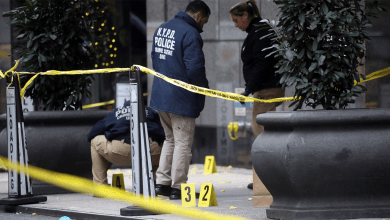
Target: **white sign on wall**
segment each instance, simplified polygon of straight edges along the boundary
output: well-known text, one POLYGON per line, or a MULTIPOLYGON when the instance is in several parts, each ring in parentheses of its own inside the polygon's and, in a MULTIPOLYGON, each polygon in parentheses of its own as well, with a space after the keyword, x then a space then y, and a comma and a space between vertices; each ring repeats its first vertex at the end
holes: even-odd
POLYGON ((116 107, 123 106, 125 102, 130 100, 130 83, 117 83, 116 86, 116 107))

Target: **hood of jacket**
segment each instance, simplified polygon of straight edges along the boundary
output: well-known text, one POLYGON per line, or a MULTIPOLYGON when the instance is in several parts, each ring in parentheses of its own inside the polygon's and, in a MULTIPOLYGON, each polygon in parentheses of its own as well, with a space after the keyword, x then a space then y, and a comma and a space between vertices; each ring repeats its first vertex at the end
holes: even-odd
POLYGON ((184 20, 185 21, 190 25, 194 27, 199 33, 202 33, 203 31, 199 24, 189 15, 186 13, 182 11, 178 12, 175 16, 175 18, 184 20))

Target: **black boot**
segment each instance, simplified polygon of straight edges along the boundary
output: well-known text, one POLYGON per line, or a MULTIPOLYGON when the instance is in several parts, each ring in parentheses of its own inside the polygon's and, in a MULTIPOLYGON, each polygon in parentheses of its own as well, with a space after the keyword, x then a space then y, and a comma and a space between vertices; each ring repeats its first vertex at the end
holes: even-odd
POLYGON ((174 188, 172 188, 171 193, 169 197, 170 200, 177 200, 181 199, 181 190, 174 188))
POLYGON ((163 185, 159 184, 156 184, 155 190, 156 194, 157 195, 170 196, 171 194, 171 188, 172 190, 171 186, 163 185))
POLYGON ((247 187, 248 189, 252 189, 253 191, 253 183, 249 183, 247 187))

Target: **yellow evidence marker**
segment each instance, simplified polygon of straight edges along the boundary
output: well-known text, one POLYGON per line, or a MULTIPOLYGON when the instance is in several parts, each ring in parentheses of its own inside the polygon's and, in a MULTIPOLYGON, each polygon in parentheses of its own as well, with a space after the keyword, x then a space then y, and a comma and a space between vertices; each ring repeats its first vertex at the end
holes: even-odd
POLYGON ((113 174, 112 179, 112 187, 116 187, 122 190, 125 190, 124 178, 123 173, 115 173, 117 174, 113 174))
POLYGON ((196 207, 196 198, 195 187, 195 183, 190 183, 192 184, 181 184, 181 194, 182 206, 185 207, 196 207))
POLYGON ((215 157, 213 156, 206 156, 205 160, 204 173, 204 174, 208 174, 217 173, 216 163, 215 161, 215 157))
POLYGON ((203 183, 201 186, 201 188, 199 200, 198 207, 205 207, 214 206, 218 206, 218 205, 215 192, 212 183, 203 183))

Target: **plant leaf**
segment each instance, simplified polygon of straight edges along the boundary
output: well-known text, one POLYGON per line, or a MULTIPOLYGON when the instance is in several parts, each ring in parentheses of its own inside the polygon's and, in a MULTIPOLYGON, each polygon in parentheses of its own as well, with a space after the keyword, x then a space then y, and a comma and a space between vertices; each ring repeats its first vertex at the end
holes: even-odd
POLYGON ((316 38, 313 40, 312 49, 312 51, 315 52, 316 51, 318 46, 318 42, 316 38))
POLYGON ((74 96, 70 96, 67 100, 66 102, 66 106, 69 106, 71 104, 73 97, 74 96))
POLYGON ((314 28, 314 27, 318 26, 317 25, 320 21, 320 19, 312 21, 310 25, 314 28))
POLYGON ((27 56, 23 61, 25 62, 29 61, 33 58, 35 54, 31 54, 27 56))
POLYGON ((300 31, 297 36, 296 39, 299 40, 302 38, 305 32, 304 31, 300 31))
POLYGON ((367 50, 366 49, 362 44, 356 44, 358 43, 354 44, 354 46, 359 48, 363 50, 367 50))
POLYGON ((30 48, 32 46, 33 40, 31 38, 29 41, 28 39, 27 48, 30 48))
POLYGON ((57 36, 53 34, 51 34, 49 35, 52 40, 58 39, 57 38, 57 36))
POLYGON ((329 10, 327 5, 324 1, 321 5, 321 10, 323 14, 327 15, 329 10))
POLYGON ((318 63, 317 62, 313 62, 309 68, 309 70, 308 68, 309 72, 311 72, 317 67, 318 63))
POLYGON ((334 71, 335 75, 336 75, 341 78, 345 77, 345 74, 342 72, 338 71, 334 71))
POLYGON ((286 57, 287 55, 288 60, 292 61, 294 58, 294 53, 296 56, 295 52, 290 49, 289 48, 286 52, 286 57))
POLYGON ((22 34, 21 34, 16 37, 16 39, 21 39, 25 37, 26 35, 26 33, 22 34))
POLYGON ((319 66, 321 66, 326 58, 326 56, 322 55, 321 55, 319 60, 319 64, 318 62, 319 66))
POLYGON ((305 48, 303 48, 300 53, 299 53, 297 57, 298 59, 302 59, 302 58, 305 54, 305 48))
POLYGON ((39 43, 38 42, 34 44, 33 51, 36 51, 38 49, 39 43))
POLYGON ((47 60, 45 56, 39 53, 39 57, 42 62, 46 62, 47 60))
POLYGON ((305 21, 305 12, 301 12, 298 17, 299 21, 301 26, 303 26, 303 25, 305 21))

